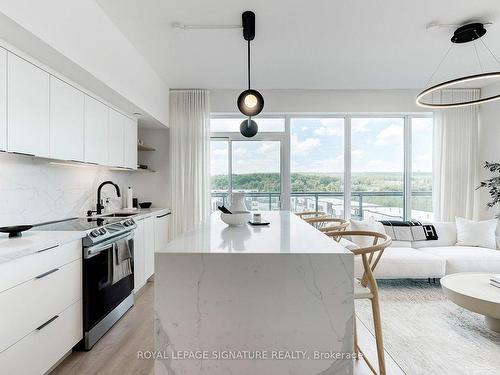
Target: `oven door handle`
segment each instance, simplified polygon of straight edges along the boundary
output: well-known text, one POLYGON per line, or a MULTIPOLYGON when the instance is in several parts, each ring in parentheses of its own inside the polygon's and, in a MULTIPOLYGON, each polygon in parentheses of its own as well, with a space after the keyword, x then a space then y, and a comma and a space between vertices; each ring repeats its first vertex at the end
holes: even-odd
POLYGON ((130 232, 116 237, 114 237, 101 244, 95 245, 84 249, 84 258, 90 258, 94 256, 100 252, 104 250, 109 249, 110 245, 120 240, 125 239, 133 238, 132 233, 130 232))

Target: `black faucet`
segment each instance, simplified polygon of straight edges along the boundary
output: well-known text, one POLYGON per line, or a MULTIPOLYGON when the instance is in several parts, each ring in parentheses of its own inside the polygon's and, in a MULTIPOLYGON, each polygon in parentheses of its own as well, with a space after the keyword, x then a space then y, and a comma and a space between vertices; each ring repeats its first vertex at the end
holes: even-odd
POLYGON ((106 181, 102 183, 98 186, 97 193, 97 198, 96 211, 88 211, 86 215, 91 216, 92 212, 96 212, 97 215, 100 215, 102 212, 103 206, 101 203, 101 191, 102 187, 108 184, 110 184, 114 186, 116 190, 117 196, 117 197, 121 197, 120 190, 117 184, 116 184, 111 181, 106 181))

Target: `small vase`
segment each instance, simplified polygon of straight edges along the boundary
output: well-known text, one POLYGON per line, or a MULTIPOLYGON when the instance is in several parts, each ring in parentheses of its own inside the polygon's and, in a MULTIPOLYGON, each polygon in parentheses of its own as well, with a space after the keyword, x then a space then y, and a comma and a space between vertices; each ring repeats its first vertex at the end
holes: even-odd
POLYGON ((245 193, 232 193, 231 196, 231 203, 229 209, 231 212, 244 211, 248 211, 248 210, 245 204, 245 193))

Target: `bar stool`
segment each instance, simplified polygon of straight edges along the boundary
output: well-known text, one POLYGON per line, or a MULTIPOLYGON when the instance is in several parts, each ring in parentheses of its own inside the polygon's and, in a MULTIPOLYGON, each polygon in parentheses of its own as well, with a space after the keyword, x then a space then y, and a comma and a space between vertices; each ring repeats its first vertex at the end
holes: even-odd
MULTIPOLYGON (((325 234, 337 240, 340 238, 347 236, 353 237, 358 236, 369 237, 373 238, 372 246, 350 250, 356 256, 361 256, 364 270, 363 276, 359 279, 354 279, 354 299, 369 299, 371 303, 374 323, 375 336, 379 369, 379 375, 386 375, 384 351, 380 307, 379 304, 377 283, 373 273, 384 251, 391 243, 392 239, 385 234, 375 232, 361 231, 339 231, 337 232, 326 232, 325 234)), ((373 366, 369 361, 360 348, 357 341, 356 324, 356 317, 354 317, 354 349, 356 354, 361 353, 368 366, 375 375, 377 373, 373 366)))

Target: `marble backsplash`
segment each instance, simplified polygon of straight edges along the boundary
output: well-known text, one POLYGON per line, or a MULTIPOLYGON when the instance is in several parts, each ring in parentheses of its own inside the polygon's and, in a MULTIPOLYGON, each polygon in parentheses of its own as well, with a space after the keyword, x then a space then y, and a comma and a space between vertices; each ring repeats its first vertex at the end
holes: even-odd
POLYGON ((102 192, 103 198, 110 197, 110 206, 114 208, 121 208, 126 189, 133 178, 131 172, 121 171, 113 171, 103 167, 93 166, 66 166, 49 164, 47 160, 32 157, 0 153, 0 226, 37 223, 83 215, 90 209, 95 209, 97 186, 105 180, 111 180, 119 185, 122 192, 122 198, 116 198, 114 188, 110 186, 104 187, 102 192))

